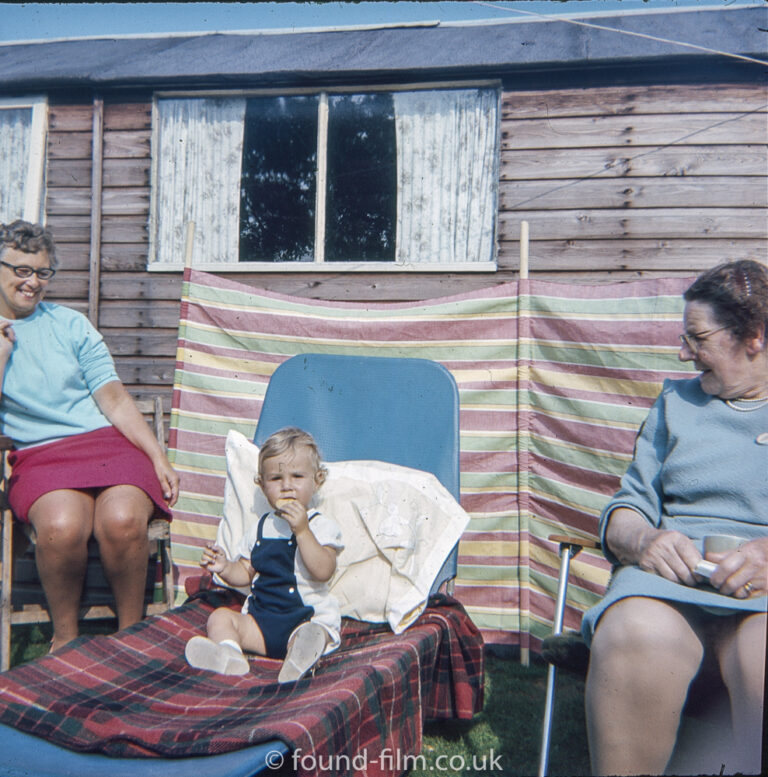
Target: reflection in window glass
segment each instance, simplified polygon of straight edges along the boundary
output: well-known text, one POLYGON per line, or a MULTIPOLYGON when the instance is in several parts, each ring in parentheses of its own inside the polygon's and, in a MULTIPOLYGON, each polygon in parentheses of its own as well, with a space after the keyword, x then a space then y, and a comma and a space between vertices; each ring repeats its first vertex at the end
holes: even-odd
POLYGON ((314 260, 315 183, 317 160, 317 96, 257 97, 247 100, 243 147, 240 217, 240 261, 269 261, 276 262, 299 261, 310 262, 314 260))
POLYGON ((397 178, 395 115, 392 95, 387 93, 335 95, 329 96, 326 242, 325 261, 395 261, 396 202, 397 178))

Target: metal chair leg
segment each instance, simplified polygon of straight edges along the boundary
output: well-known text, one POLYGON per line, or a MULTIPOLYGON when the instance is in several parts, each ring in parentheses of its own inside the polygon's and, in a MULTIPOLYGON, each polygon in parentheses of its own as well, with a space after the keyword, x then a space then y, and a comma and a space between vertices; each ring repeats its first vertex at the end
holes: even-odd
MULTIPOLYGON (((548 771, 554 707, 556 667, 550 663, 548 670, 547 682, 540 754, 538 773, 538 777, 545 777, 548 771)), ((581 550, 581 545, 561 541, 560 546, 561 563, 553 628, 553 634, 558 635, 562 632, 562 628, 571 559, 581 550)))

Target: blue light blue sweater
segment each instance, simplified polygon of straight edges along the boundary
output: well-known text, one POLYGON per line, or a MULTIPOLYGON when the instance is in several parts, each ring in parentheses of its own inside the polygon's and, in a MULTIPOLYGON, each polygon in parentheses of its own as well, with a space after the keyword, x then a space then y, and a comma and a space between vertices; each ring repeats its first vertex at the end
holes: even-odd
MULTIPOLYGON (((610 513, 618 507, 631 507, 657 528, 679 531, 695 541, 700 550, 703 537, 708 534, 730 534, 749 539, 768 536, 768 446, 757 442, 758 436, 768 432, 768 404, 750 412, 739 412, 720 399, 702 392, 699 378, 686 380, 667 381, 639 432, 632 463, 622 479, 620 489, 605 508, 600 519, 601 540, 608 558, 616 565, 617 560, 605 546, 605 534, 610 513)), ((642 595, 705 607, 708 612, 766 611, 766 597, 739 599, 722 595, 706 585, 692 587, 672 582, 634 566, 616 567, 606 596, 583 616, 582 630, 588 641, 604 610, 619 599, 635 595, 642 595)))
POLYGON ((16 342, 5 369, 0 402, 0 426, 2 433, 12 438, 19 448, 50 442, 73 435, 109 426, 109 422, 100 411, 93 398, 93 392, 110 381, 118 380, 113 360, 101 336, 83 315, 69 308, 51 303, 41 302, 30 316, 12 321, 16 342))

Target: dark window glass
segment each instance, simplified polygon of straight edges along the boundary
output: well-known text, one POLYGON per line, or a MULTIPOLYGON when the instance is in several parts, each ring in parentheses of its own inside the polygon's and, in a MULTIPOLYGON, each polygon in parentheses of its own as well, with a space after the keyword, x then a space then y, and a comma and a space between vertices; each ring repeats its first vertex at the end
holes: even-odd
POLYGON ((243 150, 240 217, 240 261, 313 261, 316 174, 317 158, 317 96, 291 96, 287 97, 260 97, 247 100, 243 150))
POLYGON ((329 96, 326 229, 325 261, 395 261, 397 166, 396 159, 396 137, 393 95, 384 93, 371 94, 333 95, 329 96))

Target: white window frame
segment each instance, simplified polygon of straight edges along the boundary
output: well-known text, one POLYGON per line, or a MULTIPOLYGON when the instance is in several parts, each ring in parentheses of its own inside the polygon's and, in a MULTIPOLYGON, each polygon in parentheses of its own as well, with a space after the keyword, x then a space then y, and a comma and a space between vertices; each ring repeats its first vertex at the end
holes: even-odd
POLYGON ((48 106, 47 97, 43 95, 30 95, 16 98, 0 98, 0 110, 5 110, 23 108, 32 108, 32 120, 30 130, 30 147, 24 193, 23 219, 33 223, 44 223, 45 215, 43 205, 44 200, 46 147, 48 112, 48 106))
MULTIPOLYGON (((194 261, 192 267, 197 270, 220 273, 323 272, 373 272, 377 273, 400 272, 438 273, 453 272, 495 272, 498 268, 498 219, 499 181, 495 181, 494 200, 494 234, 493 259, 483 262, 443 263, 363 262, 336 262, 324 260, 325 202, 325 185, 327 150, 328 95, 382 91, 388 92, 421 90, 501 88, 501 82, 495 79, 466 82, 435 82, 388 85, 359 85, 296 89, 208 90, 160 91, 154 93, 152 107, 152 136, 151 181, 152 192, 157 191, 158 161, 155 151, 159 147, 158 134, 157 100, 167 98, 195 98, 318 95, 320 99, 318 130, 318 160, 315 226, 315 260, 311 262, 278 262, 250 261, 231 263, 194 261)), ((150 240, 147 269, 151 272, 184 271, 184 262, 160 262, 156 260, 157 208, 159 204, 153 196, 149 224, 150 240)), ((497 154, 500 155, 501 111, 497 110, 496 142, 497 154)))

